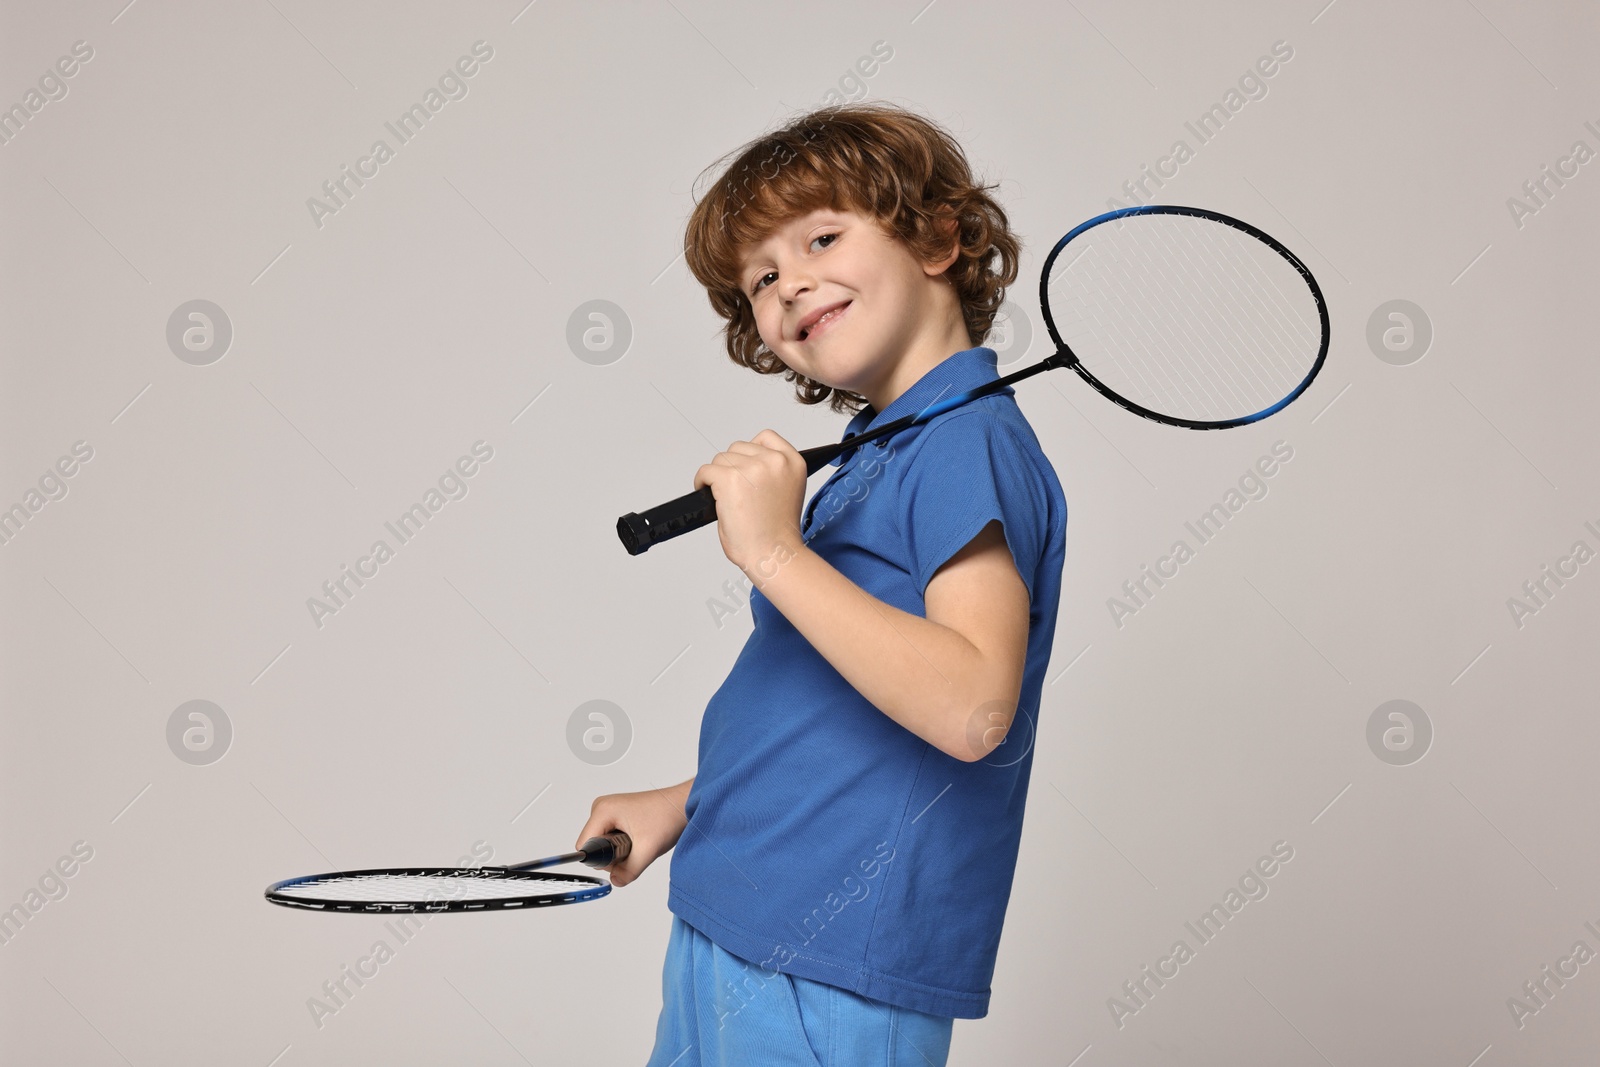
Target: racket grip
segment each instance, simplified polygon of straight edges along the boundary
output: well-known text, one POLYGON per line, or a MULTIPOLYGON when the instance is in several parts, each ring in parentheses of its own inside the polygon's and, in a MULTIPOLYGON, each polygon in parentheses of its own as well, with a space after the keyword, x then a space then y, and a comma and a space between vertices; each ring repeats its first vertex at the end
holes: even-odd
POLYGON ((617 525, 618 535, 630 555, 641 554, 653 545, 714 522, 716 518, 716 505, 714 493, 709 485, 641 513, 630 513, 619 518, 617 525))
MULTIPOLYGON (((716 521, 716 503, 713 491, 709 485, 641 513, 630 513, 618 519, 617 534, 630 555, 641 554, 654 544, 673 538, 716 521)), ((806 462, 806 477, 811 477, 852 446, 850 442, 859 435, 851 433, 843 442, 806 449, 799 452, 806 462)), ((892 431, 911 424, 917 416, 905 417, 881 429, 892 431)))
POLYGON ((596 868, 603 868, 626 859, 631 852, 631 838, 625 832, 615 831, 614 833, 588 839, 581 848, 585 855, 581 863, 596 868))

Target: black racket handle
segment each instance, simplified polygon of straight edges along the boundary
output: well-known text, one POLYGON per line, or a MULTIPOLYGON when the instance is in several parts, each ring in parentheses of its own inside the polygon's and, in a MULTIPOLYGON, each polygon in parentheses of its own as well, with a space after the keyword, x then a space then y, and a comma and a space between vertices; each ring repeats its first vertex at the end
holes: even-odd
POLYGON ((688 494, 640 513, 629 513, 619 518, 617 524, 617 534, 630 555, 638 555, 657 543, 701 527, 715 521, 716 515, 714 494, 710 486, 705 486, 688 494))
MULTIPOLYGON (((711 486, 706 486, 641 513, 630 513, 618 519, 617 534, 630 555, 641 554, 653 545, 710 524, 716 520, 716 504, 711 486)), ((814 474, 848 447, 855 447, 842 442, 800 451, 807 463, 807 476, 814 474)))
MULTIPOLYGON (((716 520, 715 498, 710 485, 641 513, 630 513, 618 519, 617 534, 630 555, 641 554, 653 545, 707 525, 716 520)), ((802 450, 798 453, 806 460, 807 478, 816 473, 846 451, 870 440, 896 432, 913 424, 917 417, 911 414, 865 434, 851 435, 841 442, 802 450)))
POLYGON ((603 868, 626 859, 631 852, 631 837, 626 833, 619 830, 606 835, 591 838, 584 842, 581 851, 583 864, 596 868, 603 868))

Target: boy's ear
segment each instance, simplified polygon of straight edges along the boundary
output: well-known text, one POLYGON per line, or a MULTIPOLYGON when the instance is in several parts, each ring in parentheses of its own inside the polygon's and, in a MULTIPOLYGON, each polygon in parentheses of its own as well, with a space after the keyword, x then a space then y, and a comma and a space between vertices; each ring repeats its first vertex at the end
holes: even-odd
POLYGON ((948 252, 937 260, 927 262, 924 267, 926 273, 931 276, 937 276, 949 268, 957 259, 960 251, 957 236, 957 220, 953 217, 947 217, 934 224, 946 237, 948 252))

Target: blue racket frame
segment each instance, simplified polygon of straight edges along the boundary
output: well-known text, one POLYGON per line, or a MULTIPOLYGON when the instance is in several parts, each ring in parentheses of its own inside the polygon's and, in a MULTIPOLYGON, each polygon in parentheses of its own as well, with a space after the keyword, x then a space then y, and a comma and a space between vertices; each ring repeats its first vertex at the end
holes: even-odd
MULTIPOLYGON (((1331 338, 1330 320, 1324 295, 1314 276, 1299 258, 1278 240, 1255 226, 1221 213, 1199 208, 1173 205, 1140 205, 1110 211, 1083 222, 1060 239, 1045 258, 1040 277, 1040 303, 1047 330, 1058 351, 1044 362, 1058 361, 1056 366, 1069 366, 1102 395, 1127 410, 1156 422, 1190 429, 1205 430, 1232 428, 1253 423, 1276 413, 1303 393, 1323 368, 1331 338), (1318 311, 1321 335, 1318 353, 1304 378, 1282 399, 1256 413, 1224 420, 1191 420, 1152 411, 1117 393, 1098 379, 1086 368, 1060 335, 1049 310, 1048 291, 1051 267, 1063 249, 1075 238, 1096 227, 1135 215, 1176 215, 1200 218, 1230 226, 1266 244, 1295 268, 1310 289, 1318 311)), ((959 397, 938 407, 943 410, 965 399, 959 397)))

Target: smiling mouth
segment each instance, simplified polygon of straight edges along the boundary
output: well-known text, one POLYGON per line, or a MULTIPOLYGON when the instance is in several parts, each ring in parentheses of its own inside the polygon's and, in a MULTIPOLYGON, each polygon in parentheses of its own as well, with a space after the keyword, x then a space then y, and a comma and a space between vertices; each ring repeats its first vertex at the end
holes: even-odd
POLYGON ((800 331, 798 339, 802 342, 826 327, 831 325, 845 314, 852 302, 846 302, 845 304, 828 313, 811 326, 800 331))

